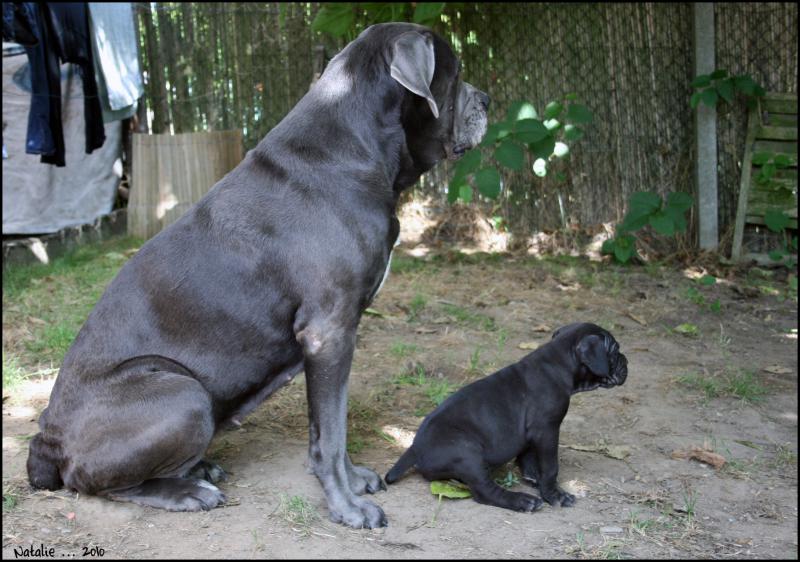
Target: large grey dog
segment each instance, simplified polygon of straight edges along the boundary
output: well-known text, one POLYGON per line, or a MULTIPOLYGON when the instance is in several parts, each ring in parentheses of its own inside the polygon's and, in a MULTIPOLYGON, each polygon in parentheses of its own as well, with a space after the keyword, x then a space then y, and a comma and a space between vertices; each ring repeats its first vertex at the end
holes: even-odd
POLYGON ((620 385, 627 379, 627 359, 619 350, 619 344, 609 332, 592 323, 575 323, 554 331, 552 340, 515 363, 464 387, 449 397, 423 420, 411 446, 386 475, 386 482, 392 484, 413 466, 428 480, 455 478, 467 484, 477 502, 519 511, 534 511, 542 505, 542 499, 533 495, 505 490, 492 480, 490 469, 515 459, 520 466, 523 478, 533 486, 538 486, 543 499, 552 505, 572 506, 575 498, 557 486, 559 433, 561 424, 568 410, 571 394, 620 385))
POLYGON ((306 375, 309 416, 309 466, 324 487, 332 520, 357 528, 387 525, 382 509, 358 495, 386 488, 375 471, 353 465, 346 452, 347 385, 359 319, 381 285, 400 228, 395 212, 399 194, 443 158, 456 158, 478 143, 486 130, 489 96, 461 80, 459 62, 448 44, 425 27, 401 22, 371 26, 332 59, 316 84, 246 158, 179 220, 153 238, 121 269, 91 313, 65 357, 46 409, 39 420, 40 432, 31 440, 27 469, 32 486, 53 489, 65 486, 85 493, 172 510, 211 509, 225 500, 220 490, 209 481, 221 472, 202 458, 215 432, 228 423, 236 423, 303 369, 306 375))

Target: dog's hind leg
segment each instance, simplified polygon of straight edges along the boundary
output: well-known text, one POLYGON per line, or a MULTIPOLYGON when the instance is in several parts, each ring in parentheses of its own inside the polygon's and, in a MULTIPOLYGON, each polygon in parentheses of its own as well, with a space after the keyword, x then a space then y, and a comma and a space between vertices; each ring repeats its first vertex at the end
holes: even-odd
POLYGON ((517 457, 516 461, 521 471, 523 479, 529 484, 534 487, 539 487, 538 461, 535 449, 531 447, 527 449, 517 457))
POLYGON ((175 511, 203 510, 212 508, 224 501, 224 496, 218 488, 207 481, 191 477, 198 474, 190 472, 199 465, 205 473, 213 465, 201 462, 215 430, 211 396, 197 380, 181 371, 175 372, 162 370, 170 365, 164 362, 146 363, 144 359, 139 364, 129 364, 98 381, 92 401, 86 401, 67 416, 60 416, 61 426, 69 425, 69 431, 61 440, 65 458, 61 474, 65 485, 84 493, 175 511))

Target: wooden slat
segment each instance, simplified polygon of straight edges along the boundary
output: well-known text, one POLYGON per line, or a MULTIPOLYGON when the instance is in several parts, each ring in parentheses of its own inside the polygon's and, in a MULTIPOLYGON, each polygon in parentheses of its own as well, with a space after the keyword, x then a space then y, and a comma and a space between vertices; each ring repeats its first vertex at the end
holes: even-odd
POLYGON ((743 165, 735 225, 731 256, 733 261, 738 261, 741 255, 741 249, 744 231, 751 178, 752 168, 751 164, 753 152, 753 144, 755 140, 755 136, 759 125, 758 110, 754 108, 749 111, 748 128, 745 144, 745 153, 743 159, 743 165))
POLYGON ((753 150, 753 154, 757 154, 763 152, 769 152, 779 154, 785 154, 794 157, 795 164, 796 162, 798 151, 798 146, 797 142, 785 141, 778 141, 758 140, 754 143, 753 150))
POLYGON ((765 124, 775 126, 780 126, 797 127, 798 123, 798 118, 797 114, 767 113, 765 121, 765 124))
POLYGON ((761 102, 762 109, 769 112, 789 114, 797 114, 797 97, 792 98, 786 98, 782 99, 765 97, 761 102))
POLYGON ((770 125, 772 126, 761 126, 756 134, 756 138, 760 140, 798 141, 798 132, 796 127, 787 127, 770 125))

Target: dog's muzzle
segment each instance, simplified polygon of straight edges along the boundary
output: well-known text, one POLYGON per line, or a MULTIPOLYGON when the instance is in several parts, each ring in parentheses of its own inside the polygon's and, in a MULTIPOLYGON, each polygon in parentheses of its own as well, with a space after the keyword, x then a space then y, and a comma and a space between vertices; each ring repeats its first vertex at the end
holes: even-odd
POLYGON ((615 386, 622 385, 625 381, 627 377, 627 359, 623 353, 614 353, 611 359, 611 374, 600 383, 601 387, 608 388, 615 386))

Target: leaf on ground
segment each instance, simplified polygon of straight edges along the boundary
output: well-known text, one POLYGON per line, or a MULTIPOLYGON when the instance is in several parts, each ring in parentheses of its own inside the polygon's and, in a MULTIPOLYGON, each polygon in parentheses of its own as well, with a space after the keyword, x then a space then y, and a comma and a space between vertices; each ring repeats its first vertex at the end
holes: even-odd
POLYGON ((776 364, 777 365, 771 365, 763 368, 763 371, 773 374, 790 374, 794 372, 794 370, 786 367, 781 366, 776 364))
POLYGON ((537 349, 540 345, 539 342, 531 341, 529 342, 522 342, 518 344, 518 348, 520 349, 527 350, 533 350, 537 349))
POLYGON ((694 336, 698 335, 698 329, 696 325, 689 323, 685 323, 679 325, 674 328, 674 331, 681 334, 689 336, 694 336))
POLYGON ((534 332, 548 332, 548 333, 552 331, 551 327, 545 324, 540 324, 532 328, 533 333, 534 332))
POLYGON ((432 494, 440 497, 446 497, 452 499, 460 499, 472 497, 472 495, 468 487, 460 482, 452 480, 448 481, 432 481, 430 486, 432 494))
POLYGON ((676 459, 685 459, 687 458, 699 461, 712 466, 716 469, 720 469, 726 463, 726 459, 723 456, 703 448, 697 446, 693 446, 687 450, 676 450, 671 453, 671 458, 676 459))

